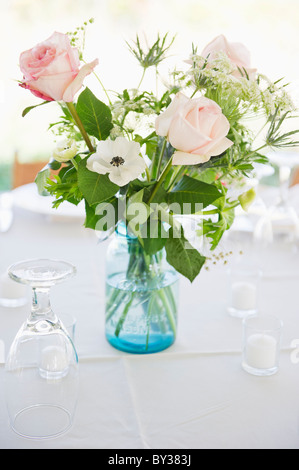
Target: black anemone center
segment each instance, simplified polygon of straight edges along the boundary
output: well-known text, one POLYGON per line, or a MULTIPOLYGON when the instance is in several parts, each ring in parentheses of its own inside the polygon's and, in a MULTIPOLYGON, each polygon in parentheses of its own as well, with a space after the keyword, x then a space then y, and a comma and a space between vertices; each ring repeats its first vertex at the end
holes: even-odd
POLYGON ((125 161, 122 157, 116 156, 117 157, 113 157, 110 163, 113 167, 114 166, 118 167, 124 164, 125 162, 125 161))

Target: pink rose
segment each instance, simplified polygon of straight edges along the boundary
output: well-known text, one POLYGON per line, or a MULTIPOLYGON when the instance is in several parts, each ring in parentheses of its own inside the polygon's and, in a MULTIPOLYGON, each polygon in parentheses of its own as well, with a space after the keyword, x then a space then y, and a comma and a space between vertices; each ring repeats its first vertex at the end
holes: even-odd
POLYGON ((233 64, 242 71, 242 74, 238 69, 232 74, 237 77, 244 76, 245 74, 242 69, 245 69, 250 79, 254 79, 256 74, 256 69, 251 68, 251 62, 250 53, 244 45, 240 43, 232 43, 228 41, 224 35, 220 35, 207 45, 203 51, 201 55, 205 58, 209 56, 208 60, 215 58, 215 54, 218 52, 224 52, 228 57, 233 64))
POLYGON ((230 125, 227 119, 223 114, 221 108, 214 101, 204 97, 194 99, 190 99, 181 93, 178 93, 169 107, 156 120, 156 131, 158 135, 167 137, 172 146, 176 149, 173 159, 173 165, 194 165, 206 162, 213 156, 219 155, 227 150, 234 143, 226 137, 230 129, 230 125))
POLYGON ((79 53, 77 49, 71 47, 70 41, 68 36, 61 33, 55 32, 49 39, 22 53, 20 57, 20 68, 24 76, 21 86, 31 91, 34 95, 47 101, 59 101, 72 102, 75 95, 82 86, 85 77, 90 74, 98 63, 98 59, 85 65, 80 69, 79 53))

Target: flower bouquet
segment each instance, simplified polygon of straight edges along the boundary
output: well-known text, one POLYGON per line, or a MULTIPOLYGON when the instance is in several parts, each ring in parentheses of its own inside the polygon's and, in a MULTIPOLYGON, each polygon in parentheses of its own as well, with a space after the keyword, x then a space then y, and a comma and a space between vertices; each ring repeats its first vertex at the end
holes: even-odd
MULTIPOLYGON (((208 242, 208 250, 215 250, 225 232, 233 225, 235 208, 240 205, 246 209, 255 196, 252 188, 232 199, 229 188, 251 177, 255 162, 266 164, 265 149, 297 145, 293 138, 298 130, 282 131, 284 122, 291 118, 295 109, 282 81, 272 82, 250 65, 250 52, 241 44, 228 42, 224 36, 218 37, 200 52, 193 44, 190 56, 166 78, 161 76, 160 65, 165 60, 174 40, 167 35, 160 37, 150 46, 144 47, 138 35, 135 43, 127 45, 141 66, 141 78, 137 87, 109 93, 95 71, 98 61, 84 63, 79 32, 85 31, 86 24, 69 34, 54 33, 48 40, 21 54, 20 67, 23 74, 21 85, 43 100, 38 106, 56 102, 61 111, 61 118, 50 126, 57 140, 48 165, 37 175, 36 182, 40 193, 54 196, 54 208, 66 201, 76 205, 84 201, 86 212, 85 226, 105 236, 117 233, 107 251, 106 337, 114 347, 130 352, 143 353, 160 351, 171 345, 176 338, 178 273, 193 282, 206 262, 206 256, 185 234, 183 217, 196 215, 201 221, 194 227, 194 237, 208 242), (86 86, 74 100, 89 73, 95 74, 106 100, 101 100, 86 86), (163 91, 142 89, 143 79, 148 69, 154 69, 157 83, 161 81, 163 91), (255 135, 250 127, 250 118, 258 116, 263 122, 255 135), (256 145, 257 137, 263 134, 263 141, 256 145), (51 176, 51 170, 56 170, 57 176, 51 176)), ((32 106, 23 111, 24 116, 36 106, 32 106)))

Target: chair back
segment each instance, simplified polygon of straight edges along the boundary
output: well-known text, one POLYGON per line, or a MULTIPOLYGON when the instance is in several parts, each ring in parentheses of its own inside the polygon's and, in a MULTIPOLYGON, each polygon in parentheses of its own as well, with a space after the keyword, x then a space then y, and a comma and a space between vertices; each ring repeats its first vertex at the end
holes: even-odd
POLYGON ((43 161, 28 163, 23 163, 19 161, 17 153, 15 155, 13 167, 13 172, 12 185, 13 189, 28 184, 33 183, 39 171, 41 171, 50 161, 43 161))

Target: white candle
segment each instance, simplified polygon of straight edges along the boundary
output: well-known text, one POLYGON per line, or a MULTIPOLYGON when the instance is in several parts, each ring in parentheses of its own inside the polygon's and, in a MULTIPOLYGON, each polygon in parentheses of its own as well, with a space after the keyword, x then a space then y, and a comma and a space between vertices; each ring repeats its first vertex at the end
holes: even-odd
POLYGON ((25 298, 27 295, 27 290, 26 286, 18 283, 12 280, 6 272, 1 276, 0 281, 0 297, 3 299, 18 299, 25 298))
POLYGON ((42 349, 42 354, 40 370, 42 376, 48 378, 60 376, 59 377, 66 375, 69 365, 69 359, 67 351, 64 348, 56 346, 50 346, 42 349))
POLYGON ((277 342, 275 338, 271 336, 264 334, 254 334, 248 338, 246 348, 246 354, 247 364, 251 367, 257 369, 271 369, 276 366, 277 352, 277 342))
POLYGON ((257 289, 255 285, 248 282, 235 282, 232 287, 232 307, 237 310, 252 310, 256 309, 257 297, 257 289))

